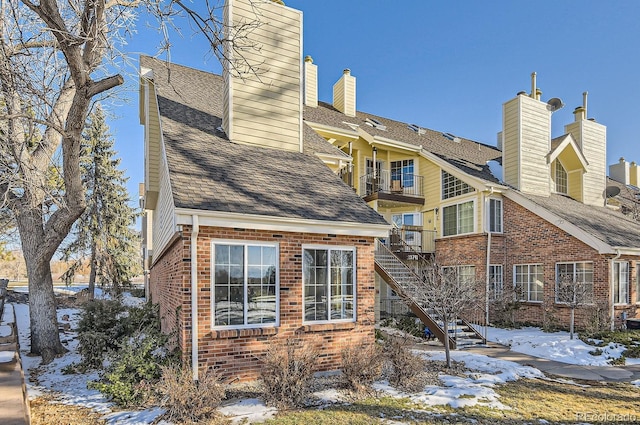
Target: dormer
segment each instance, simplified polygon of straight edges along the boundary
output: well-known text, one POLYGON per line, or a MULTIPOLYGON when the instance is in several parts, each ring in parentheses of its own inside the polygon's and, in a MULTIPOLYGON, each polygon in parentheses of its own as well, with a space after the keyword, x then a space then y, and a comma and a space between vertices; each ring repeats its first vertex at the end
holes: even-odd
POLYGON ((588 163, 574 139, 570 134, 566 134, 551 141, 552 149, 547 158, 547 162, 551 165, 551 191, 557 193, 569 196, 574 199, 582 202, 583 198, 583 177, 587 170, 588 163))

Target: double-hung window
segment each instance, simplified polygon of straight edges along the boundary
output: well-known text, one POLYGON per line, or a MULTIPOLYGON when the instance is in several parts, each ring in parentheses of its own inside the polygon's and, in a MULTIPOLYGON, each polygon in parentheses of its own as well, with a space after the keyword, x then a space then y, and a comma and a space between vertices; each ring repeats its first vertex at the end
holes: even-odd
POLYGON ((593 302, 593 262, 575 262, 573 263, 556 263, 556 302, 573 304, 575 303, 581 304, 593 302))
POLYGON ((489 198, 489 231, 493 233, 503 233, 503 220, 502 199, 489 198))
POLYGON ((213 322, 213 327, 232 327, 276 325, 278 320, 278 244, 222 242, 212 243, 212 264, 213 274, 212 278, 213 294, 212 300, 213 322))
POLYGON ((355 299, 356 285, 355 258, 356 252, 354 247, 303 247, 303 283, 304 299, 303 314, 304 322, 345 321, 345 322, 354 321, 356 305, 355 299))
POLYGON ((567 172, 560 162, 556 159, 555 166, 555 184, 556 192, 564 194, 568 194, 568 176, 567 172))
POLYGON ((618 261, 613 263, 614 271, 613 269, 614 299, 614 304, 627 304, 629 301, 629 263, 622 261, 618 261))
POLYGON ((449 236, 462 234, 473 233, 474 229, 474 200, 462 203, 443 207, 443 236, 449 236))
POLYGON ((543 266, 540 264, 523 264, 523 265, 514 265, 514 284, 518 299, 522 301, 543 302, 543 290, 544 286, 543 281, 543 266))

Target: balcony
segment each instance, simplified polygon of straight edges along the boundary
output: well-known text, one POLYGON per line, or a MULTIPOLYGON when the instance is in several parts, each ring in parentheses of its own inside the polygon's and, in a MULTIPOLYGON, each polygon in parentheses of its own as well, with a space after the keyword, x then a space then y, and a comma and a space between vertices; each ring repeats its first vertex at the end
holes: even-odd
POLYGON ((426 230, 419 226, 414 226, 404 225, 402 226, 393 228, 389 236, 388 246, 391 251, 400 257, 408 257, 417 254, 430 254, 435 252, 435 248, 436 230, 426 230))
POLYGON ((375 174, 371 173, 361 177, 359 183, 359 194, 367 202, 375 200, 384 201, 391 207, 403 204, 413 204, 424 205, 423 176, 412 174, 404 174, 395 176, 391 176, 389 170, 382 170, 375 174))

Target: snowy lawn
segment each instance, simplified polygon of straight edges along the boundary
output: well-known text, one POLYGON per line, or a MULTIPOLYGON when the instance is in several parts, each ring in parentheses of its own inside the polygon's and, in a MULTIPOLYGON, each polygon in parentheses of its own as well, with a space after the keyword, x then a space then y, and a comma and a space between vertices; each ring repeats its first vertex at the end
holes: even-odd
MULTIPOLYGON (((62 341, 69 350, 68 354, 45 366, 39 366, 40 357, 28 357, 29 345, 29 324, 28 305, 16 303, 15 307, 20 336, 21 352, 30 399, 45 393, 54 395, 60 403, 86 407, 100 413, 109 424, 151 424, 164 412, 159 408, 136 411, 122 411, 118 409, 97 391, 87 389, 87 382, 98 378, 97 373, 85 374, 63 374, 64 367, 81 360, 77 351, 78 339, 74 331, 79 319, 79 309, 62 309, 57 312, 61 324, 69 323, 71 329, 61 334, 62 341)), ((469 372, 462 376, 451 376, 440 373, 440 385, 427 385, 422 392, 408 394, 397 390, 384 381, 377 382, 374 387, 383 395, 399 398, 405 398, 425 407, 447 405, 453 408, 473 406, 485 406, 492 409, 510 409, 499 401, 499 396, 494 390, 496 385, 522 378, 543 378, 543 373, 534 368, 463 351, 453 351, 452 360, 464 363, 469 372)), ((622 350, 618 347, 607 347, 601 356, 593 356, 587 353, 595 348, 577 340, 570 341, 566 332, 545 333, 536 328, 509 330, 489 328, 489 340, 511 346, 513 350, 544 358, 581 364, 607 365, 607 357, 618 357, 622 350)), ((259 399, 246 399, 226 404, 221 410, 225 414, 235 418, 235 422, 264 420, 274 415, 276 410, 265 406, 259 399)), ((328 389, 313 395, 326 406, 346 402, 341 391, 328 389)), ((439 350, 418 351, 429 360, 444 360, 444 352, 439 350)))
MULTIPOLYGON (((568 332, 557 332, 547 333, 538 328, 529 327, 520 329, 507 329, 488 327, 488 340, 510 347, 512 351, 527 354, 532 356, 571 364, 597 366, 609 366, 611 360, 619 358, 626 348, 619 344, 611 343, 603 347, 598 348, 603 352, 597 356, 589 353, 595 351, 597 347, 587 344, 579 339, 576 333, 572 341, 568 332)), ((640 359, 626 359, 626 364, 640 364, 640 359)), ((484 328, 480 329, 481 334, 484 328)))

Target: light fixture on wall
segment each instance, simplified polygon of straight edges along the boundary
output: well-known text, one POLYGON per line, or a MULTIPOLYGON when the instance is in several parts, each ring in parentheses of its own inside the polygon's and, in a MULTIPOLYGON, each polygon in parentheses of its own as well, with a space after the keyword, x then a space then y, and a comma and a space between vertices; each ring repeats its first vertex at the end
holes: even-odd
POLYGON ((439 208, 437 206, 434 210, 436 216, 437 215, 438 215, 439 208))

